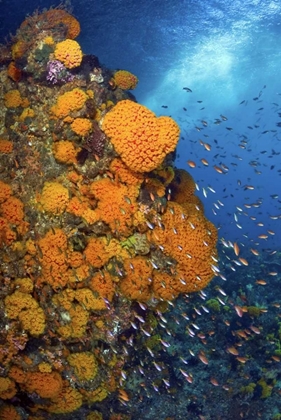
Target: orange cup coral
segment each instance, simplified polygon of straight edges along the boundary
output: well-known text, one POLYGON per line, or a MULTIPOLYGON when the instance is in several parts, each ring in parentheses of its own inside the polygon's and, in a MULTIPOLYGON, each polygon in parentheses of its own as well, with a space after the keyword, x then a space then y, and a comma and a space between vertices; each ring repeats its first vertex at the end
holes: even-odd
POLYGON ((79 381, 89 381, 95 378, 97 374, 98 369, 98 365, 95 357, 92 353, 88 352, 82 352, 80 353, 72 353, 67 359, 70 366, 74 367, 74 373, 79 381))
MULTIPOLYGON (((215 274, 213 268, 215 260, 217 256, 216 248, 217 236, 217 231, 210 221, 207 220, 202 212, 196 208, 194 204, 185 205, 184 207, 174 202, 169 202, 166 213, 162 216, 161 221, 165 229, 156 225, 152 232, 149 233, 151 241, 156 244, 164 247, 164 254, 176 261, 175 273, 173 273, 171 281, 163 281, 162 286, 166 291, 160 291, 156 280, 153 285, 156 295, 161 296, 170 294, 170 299, 174 298, 180 293, 185 293, 198 291, 206 287, 215 274)), ((156 277, 161 280, 161 275, 156 277)))
POLYGON ((166 155, 175 150, 179 137, 180 131, 178 125, 172 118, 164 116, 157 118, 154 113, 144 106, 129 100, 123 100, 119 102, 106 114, 102 123, 102 128, 105 133, 110 139, 116 151, 120 156, 124 163, 132 170, 138 172, 148 172, 157 168, 163 161, 166 155))
POLYGON ((16 108, 22 105, 22 98, 20 93, 19 90, 14 89, 7 92, 4 97, 5 101, 5 106, 8 108, 16 108))
POLYGON ((79 21, 67 12, 65 10, 56 8, 57 9, 53 9, 49 10, 38 17, 42 16, 42 20, 47 21, 51 27, 55 27, 54 26, 63 24, 67 28, 66 37, 67 38, 74 39, 79 35, 80 31, 80 25, 79 21))
POLYGON ((59 141, 53 144, 53 153, 56 160, 62 163, 69 164, 76 163, 76 156, 78 152, 73 142, 69 141, 65 140, 67 141, 59 141))
POLYGON ((63 118, 67 116, 71 112, 76 111, 81 109, 85 103, 88 97, 86 93, 82 90, 78 88, 73 89, 73 90, 66 92, 58 97, 57 102, 52 108, 51 106, 51 111, 55 117, 59 118, 63 118))
POLYGON ((86 118, 77 118, 72 122, 71 127, 71 129, 77 134, 81 136, 86 136, 90 131, 92 127, 92 124, 90 120, 86 118))
POLYGON ((80 46, 77 41, 72 40, 70 39, 57 43, 54 53, 56 59, 60 61, 64 64, 66 68, 71 69, 77 67, 81 64, 82 58, 82 52, 80 46))
POLYGON ((42 398, 55 398, 60 391, 61 391, 63 386, 63 382, 61 376, 56 372, 47 373, 37 372, 28 372, 26 380, 24 386, 29 393, 35 392, 42 398))
POLYGON ((12 195, 12 190, 10 186, 10 185, 7 184, 0 180, 0 203, 2 203, 8 198, 12 195))
POLYGON ((17 319, 17 318, 21 321, 23 329, 29 331, 31 335, 37 336, 43 333, 45 328, 45 317, 43 309, 39 307, 38 302, 30 295, 26 293, 23 293, 17 290, 13 294, 6 297, 5 300, 5 307, 8 318, 13 319, 17 319))
POLYGON ((40 204, 42 205, 43 210, 58 215, 63 213, 68 203, 69 199, 69 193, 67 188, 57 182, 45 182, 40 200, 40 204))
POLYGON ((134 75, 128 71, 124 70, 120 70, 114 73, 114 81, 116 85, 120 88, 124 90, 131 90, 136 88, 138 82, 138 78, 134 75))

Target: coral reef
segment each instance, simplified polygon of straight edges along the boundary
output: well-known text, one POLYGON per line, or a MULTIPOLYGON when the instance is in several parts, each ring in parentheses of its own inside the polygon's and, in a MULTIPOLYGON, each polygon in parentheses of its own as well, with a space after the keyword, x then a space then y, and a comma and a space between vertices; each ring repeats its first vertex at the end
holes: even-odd
MULTIPOLYGON (((0 103, 3 114, 0 130, 0 196, 1 286, 0 395, 5 404, 0 404, 1 418, 52 418, 98 402, 102 412, 102 402, 118 390, 118 401, 128 402, 129 396, 123 388, 126 375, 123 368, 129 357, 128 346, 132 347, 133 340, 151 333, 158 323, 155 313, 163 320, 162 314, 177 296, 183 293, 198 291, 206 287, 215 274, 217 232, 214 226, 205 218, 200 200, 195 196, 194 182, 189 174, 174 168, 173 156, 179 137, 179 127, 172 118, 157 115, 135 101, 126 91, 136 86, 138 78, 125 70, 113 72, 101 66, 96 57, 83 55, 79 45, 74 39, 80 32, 79 22, 63 9, 58 8, 28 17, 18 29, 0 73, 2 84, 0 103), (112 89, 112 73, 116 89, 112 89)), ((154 350, 160 347, 161 336, 155 332, 149 343, 154 350)), ((111 413, 110 418, 129 418, 125 414, 111 413)), ((102 418, 102 413, 94 412, 86 418, 102 418)))

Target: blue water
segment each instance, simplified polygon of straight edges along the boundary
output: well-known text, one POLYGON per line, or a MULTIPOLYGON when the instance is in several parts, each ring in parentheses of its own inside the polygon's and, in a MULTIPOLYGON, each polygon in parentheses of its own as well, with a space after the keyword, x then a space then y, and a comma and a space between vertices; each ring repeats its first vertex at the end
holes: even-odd
MULTIPOLYGON (((200 188, 199 194, 204 202, 207 216, 220 228, 221 237, 242 241, 247 246, 253 243, 263 248, 274 249, 280 245, 278 238, 281 234, 280 219, 275 220, 270 218, 281 214, 279 197, 274 198, 270 196, 277 194, 280 182, 280 128, 275 125, 280 119, 277 113, 281 111, 281 90, 280 81, 281 51, 277 48, 281 33, 280 22, 281 2, 268 0, 230 1, 170 1, 157 0, 140 2, 131 0, 99 1, 74 1, 70 3, 74 14, 80 21, 82 30, 78 39, 84 52, 97 55, 102 63, 109 68, 127 69, 139 77, 139 85, 134 92, 139 102, 149 107, 158 115, 171 115, 181 126, 182 138, 178 147, 177 166, 189 170, 186 160, 194 160, 197 164, 197 168, 190 170, 200 188), (213 167, 222 163, 230 169, 226 175, 218 174, 213 167), (217 193, 208 192, 207 198, 202 195, 202 188, 209 186, 217 193), (222 114, 228 118, 218 126, 213 123, 222 114), (200 139, 213 147, 209 153, 199 143, 200 139), (212 204, 218 200, 224 204, 218 211, 212 204), (207 168, 200 163, 200 158, 206 158, 210 164, 207 168), (256 204, 260 207, 245 208, 243 204, 256 204), (244 149, 237 145, 244 139, 247 143, 244 149), (254 190, 243 190, 245 185, 253 186, 254 190), (259 234, 265 234, 269 237, 260 241, 259 234), (182 87, 189 87, 193 93, 186 92, 182 87), (257 161, 256 166, 250 166, 250 161, 257 161), (202 119, 208 123, 207 128, 202 125, 202 119), (238 217, 238 223, 234 219, 234 212, 238 217), (256 223, 263 223, 265 227, 259 227, 256 223), (266 233, 269 228, 275 235, 266 233), (272 157, 272 148, 276 153, 272 157), (236 205, 244 211, 237 210, 236 205)), ((1 26, 0 37, 4 38, 9 32, 13 33, 27 14, 54 5, 52 1, 21 2, 22 8, 14 1, 1 1, 1 26)))

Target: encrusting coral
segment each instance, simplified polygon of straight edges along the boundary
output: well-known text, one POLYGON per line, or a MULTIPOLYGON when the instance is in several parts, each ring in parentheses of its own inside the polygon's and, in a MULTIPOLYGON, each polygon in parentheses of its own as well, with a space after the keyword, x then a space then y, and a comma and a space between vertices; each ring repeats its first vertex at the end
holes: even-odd
POLYGON ((77 41, 72 40, 70 39, 57 43, 54 53, 55 58, 60 61, 64 64, 66 68, 71 69, 79 66, 82 60, 82 52, 80 46, 77 41))
POLYGON ((81 109, 85 103, 88 97, 86 93, 82 90, 78 88, 74 88, 74 89, 66 92, 59 96, 55 105, 51 109, 51 113, 58 118, 63 118, 67 116, 72 112, 81 109))
POLYGON ((138 172, 149 172, 158 167, 163 161, 166 155, 175 150, 179 137, 179 128, 175 121, 171 118, 162 116, 157 118, 154 113, 144 106, 129 100, 124 100, 117 103, 105 116, 102 123, 102 128, 111 141, 124 163, 132 170, 138 172))
POLYGON ((57 182, 46 182, 43 188, 40 200, 40 204, 45 211, 55 214, 61 214, 65 210, 69 200, 69 193, 67 188, 57 182))
POLYGON ((125 70, 120 70, 114 73, 114 77, 113 79, 116 86, 124 90, 128 90, 135 89, 137 85, 138 81, 137 77, 131 73, 125 70))

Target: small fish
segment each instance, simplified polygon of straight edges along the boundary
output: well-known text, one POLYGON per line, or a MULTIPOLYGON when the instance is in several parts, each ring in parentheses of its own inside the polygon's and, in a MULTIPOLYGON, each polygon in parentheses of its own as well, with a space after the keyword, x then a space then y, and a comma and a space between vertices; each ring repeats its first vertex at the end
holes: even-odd
POLYGON ((187 92, 192 92, 192 90, 191 89, 187 87, 183 87, 183 91, 184 90, 187 92))
POLYGON ((209 164, 207 160, 203 158, 202 157, 201 161, 204 166, 208 166, 209 164))
POLYGON ((162 108, 166 108, 165 109, 169 107, 165 105, 162 105, 162 108))
POLYGON ((260 334, 261 333, 260 329, 252 325, 249 327, 255 334, 260 334))
POLYGON ((209 363, 207 358, 203 353, 199 353, 198 356, 199 359, 203 364, 208 365, 209 363))
POLYGON ((234 306, 236 312, 239 317, 242 317, 243 315, 243 311, 241 307, 237 305, 234 306))
POLYGON ((222 168, 219 167, 215 165, 213 167, 219 174, 223 174, 225 172, 223 172, 222 168))
POLYGON ((164 383, 167 387, 170 387, 170 384, 168 380, 164 378, 162 378, 162 379, 164 383))
POLYGON ((160 338, 161 339, 159 339, 161 343, 164 347, 169 348, 170 347, 170 343, 169 343, 165 341, 160 338))
POLYGON ((256 249, 252 249, 252 247, 250 250, 252 253, 253 254, 256 256, 260 255, 259 254, 259 253, 256 249))
POLYGON ((268 235, 264 234, 262 234, 257 237, 260 239, 267 239, 268 237, 268 235))
POLYGON ((238 350, 233 346, 231 346, 227 348, 227 352, 233 355, 238 356, 239 354, 238 350))
POLYGON ((248 261, 244 258, 240 257, 239 260, 243 265, 248 266, 249 265, 248 261))
POLYGON ((236 256, 239 256, 240 250, 240 249, 237 243, 235 241, 233 245, 234 252, 236 256))
POLYGON ((162 370, 161 366, 154 361, 153 362, 153 363, 156 369, 160 372, 162 371, 162 370))
POLYGON ((119 389, 118 393, 119 391, 118 399, 119 397, 119 401, 120 400, 127 402, 130 400, 128 393, 124 390, 123 389, 119 389))
POLYGON ((194 161, 190 160, 188 160, 187 163, 189 166, 189 167, 194 168, 196 167, 196 163, 194 161))
POLYGON ((267 283, 265 280, 261 279, 259 281, 258 279, 255 283, 255 284, 262 285, 266 285, 267 283))
POLYGON ((246 357, 237 356, 239 357, 236 357, 236 360, 240 361, 239 362, 244 364, 245 363, 250 359, 246 357))
POLYGON ((155 391, 158 392, 159 392, 159 389, 157 385, 153 382, 152 385, 155 391))
POLYGON ((210 383, 215 386, 219 386, 219 384, 217 380, 215 378, 211 377, 210 379, 210 383))

